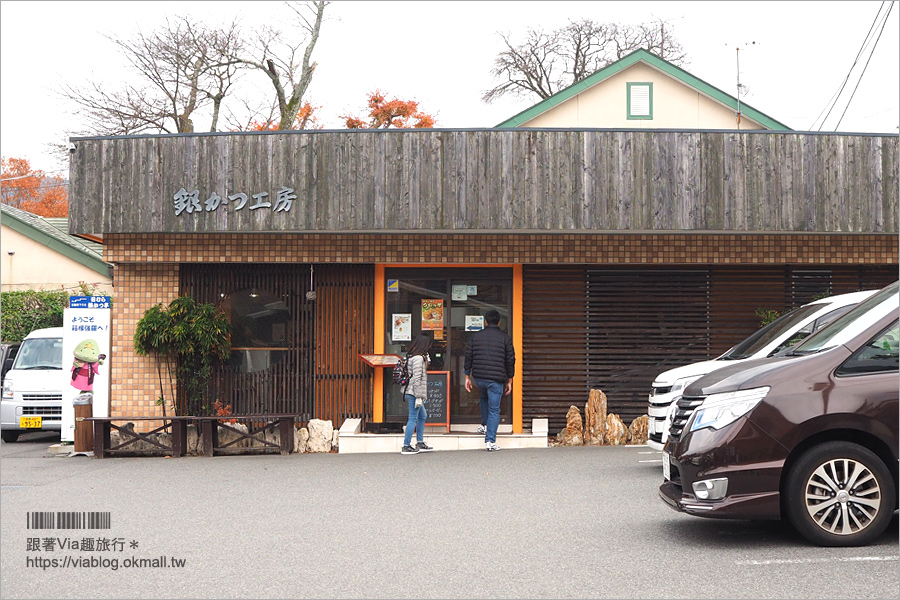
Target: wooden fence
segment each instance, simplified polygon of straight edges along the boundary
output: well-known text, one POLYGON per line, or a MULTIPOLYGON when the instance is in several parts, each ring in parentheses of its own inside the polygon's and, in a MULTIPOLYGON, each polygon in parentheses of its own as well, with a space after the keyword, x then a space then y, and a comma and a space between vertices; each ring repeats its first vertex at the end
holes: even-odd
POLYGON ((898 232, 898 135, 882 135, 717 131, 507 130, 459 130, 300 131, 95 138, 73 138, 76 147, 70 158, 69 221, 71 233, 350 231, 621 231, 898 232))

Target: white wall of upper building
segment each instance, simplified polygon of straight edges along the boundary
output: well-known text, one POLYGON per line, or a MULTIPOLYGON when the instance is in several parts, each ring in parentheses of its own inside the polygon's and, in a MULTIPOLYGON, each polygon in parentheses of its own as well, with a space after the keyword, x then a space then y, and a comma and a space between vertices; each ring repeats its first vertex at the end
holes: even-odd
POLYGON ((642 62, 638 62, 630 67, 581 92, 520 126, 525 127, 560 127, 656 129, 733 129, 750 130, 765 129, 758 123, 742 116, 739 126, 734 110, 715 101, 698 91, 642 62), (652 83, 652 119, 628 119, 628 83, 652 83))
POLYGON ((99 295, 112 295, 112 280, 92 269, 4 225, 0 229, 0 291, 26 290, 30 289, 51 291, 64 289, 77 296, 79 284, 83 283, 89 286, 96 286, 95 292, 99 295))

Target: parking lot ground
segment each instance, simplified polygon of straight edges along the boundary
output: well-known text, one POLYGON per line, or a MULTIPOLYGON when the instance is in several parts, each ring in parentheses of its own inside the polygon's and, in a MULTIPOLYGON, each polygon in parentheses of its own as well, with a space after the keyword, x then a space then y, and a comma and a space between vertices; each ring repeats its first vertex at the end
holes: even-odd
POLYGON ((643 446, 437 452, 406 456, 398 454, 324 454, 106 459, 50 457, 45 451, 58 437, 30 433, 16 444, 0 444, 0 590, 3 598, 849 598, 896 598, 898 590, 898 519, 874 545, 863 548, 818 548, 809 545, 784 523, 706 520, 673 512, 656 495, 662 472, 658 453, 643 446), (108 513, 108 529, 29 529, 28 513, 108 513))

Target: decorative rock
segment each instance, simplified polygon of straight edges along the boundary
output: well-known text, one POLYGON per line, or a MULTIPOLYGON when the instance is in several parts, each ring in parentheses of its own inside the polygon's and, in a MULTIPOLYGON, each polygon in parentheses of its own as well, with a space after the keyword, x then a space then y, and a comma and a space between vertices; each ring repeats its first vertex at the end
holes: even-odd
POLYGON ((303 453, 308 451, 308 446, 309 434, 308 429, 304 427, 297 430, 295 444, 295 452, 299 453, 303 453))
MULTIPOLYGON (((280 446, 280 431, 276 428, 265 430, 264 439, 268 442, 280 446)), ((263 444, 259 444, 260 446, 264 446, 263 444)))
POLYGON ((632 421, 628 428, 627 443, 635 445, 644 444, 647 442, 648 436, 648 425, 649 419, 648 415, 642 415, 632 421))
POLYGON ((580 411, 577 406, 572 405, 567 413, 567 425, 565 429, 561 431, 558 438, 560 445, 569 446, 579 446, 584 444, 584 433, 580 411))
POLYGON ((339 431, 340 430, 336 429, 333 431, 332 446, 333 451, 334 450, 338 450, 339 444, 339 431))
POLYGON ((605 443, 608 445, 625 445, 628 431, 618 415, 614 413, 607 414, 606 424, 605 443))
POLYGON ((308 424, 309 437, 307 447, 307 452, 330 452, 332 443, 334 428, 331 420, 311 419, 308 424))
POLYGON ((249 440, 245 438, 241 438, 239 434, 231 429, 247 433, 248 429, 244 423, 228 423, 228 427, 218 426, 218 443, 220 447, 236 440, 240 440, 221 451, 225 453, 232 449, 245 448, 249 447, 249 440))
POLYGON ((189 455, 199 455, 203 452, 199 433, 196 425, 187 425, 187 444, 186 453, 189 455))
POLYGON ((604 392, 593 388, 590 392, 588 401, 585 406, 584 445, 602 445, 604 442, 604 437, 606 429, 607 403, 607 398, 604 392))

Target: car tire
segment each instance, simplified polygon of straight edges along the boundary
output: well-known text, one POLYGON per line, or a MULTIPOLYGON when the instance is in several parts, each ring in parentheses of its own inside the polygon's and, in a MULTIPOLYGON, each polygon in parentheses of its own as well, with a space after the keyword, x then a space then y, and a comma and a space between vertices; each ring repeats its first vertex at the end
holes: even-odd
POLYGON ((4 431, 0 432, 0 438, 4 442, 8 443, 12 443, 16 442, 19 436, 19 431, 4 431))
POLYGON ((806 451, 792 467, 786 480, 785 508, 790 522, 803 537, 819 546, 859 546, 869 544, 886 529, 892 518, 895 505, 895 483, 887 467, 879 457, 865 447, 849 442, 828 442, 816 446, 806 451))

